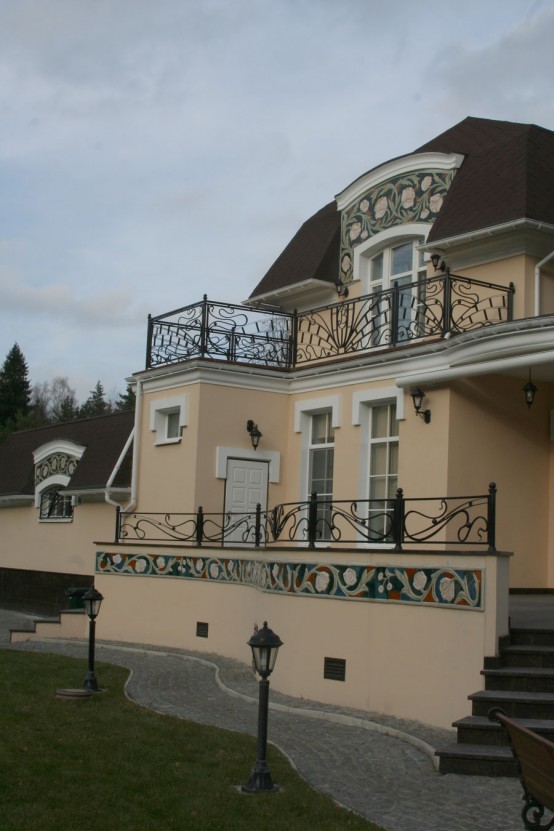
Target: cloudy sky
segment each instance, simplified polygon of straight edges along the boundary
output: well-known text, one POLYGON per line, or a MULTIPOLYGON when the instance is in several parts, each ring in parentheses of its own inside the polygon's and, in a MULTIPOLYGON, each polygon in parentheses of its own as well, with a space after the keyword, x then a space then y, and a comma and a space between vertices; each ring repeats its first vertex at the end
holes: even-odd
POLYGON ((26 356, 32 383, 67 375, 81 402, 100 378, 108 393, 125 389, 125 377, 143 368, 147 313, 158 314, 208 297, 239 302, 246 298, 302 222, 360 174, 391 157, 406 153, 469 115, 534 123, 554 130, 554 0, 301 0, 0 0, 0 363, 16 340, 26 356))

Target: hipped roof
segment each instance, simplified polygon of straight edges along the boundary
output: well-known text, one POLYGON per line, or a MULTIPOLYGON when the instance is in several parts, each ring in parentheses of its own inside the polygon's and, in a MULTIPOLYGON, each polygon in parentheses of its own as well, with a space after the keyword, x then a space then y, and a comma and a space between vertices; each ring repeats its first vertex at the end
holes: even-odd
MULTIPOLYGON (((454 237, 522 219, 534 220, 554 226, 554 133, 535 125, 468 117, 459 123, 402 158, 421 152, 457 153, 463 155, 464 159, 454 178, 442 207, 430 231, 428 242, 454 237)), ((335 202, 331 202, 305 222, 253 291, 251 299, 313 278, 334 282, 339 274, 340 234, 340 215, 335 202)))
MULTIPOLYGON (((108 415, 53 425, 12 433, 0 448, 0 496, 34 495, 34 466, 33 451, 50 442, 66 440, 86 447, 68 486, 73 490, 84 490, 105 488, 133 428, 134 414, 131 410, 108 415)), ((113 487, 129 487, 131 480, 131 455, 129 451, 113 482, 113 487)))

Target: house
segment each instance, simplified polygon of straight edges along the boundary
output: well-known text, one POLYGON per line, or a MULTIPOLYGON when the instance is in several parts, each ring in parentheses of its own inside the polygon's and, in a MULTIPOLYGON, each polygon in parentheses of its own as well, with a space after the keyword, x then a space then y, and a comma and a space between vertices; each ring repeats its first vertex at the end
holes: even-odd
POLYGON ((304 224, 244 303, 235 305, 208 300, 148 318, 146 368, 133 375, 136 397, 131 497, 117 514, 117 533, 95 531, 89 550, 97 587, 106 598, 98 623, 100 637, 201 649, 245 659, 245 642, 254 625, 267 619, 285 643, 273 683, 290 694, 414 718, 444 727, 465 711, 467 694, 480 687, 484 656, 496 655, 499 638, 508 633, 508 589, 552 588, 554 559, 551 502, 554 496, 551 429, 554 314, 554 133, 536 126, 468 118, 421 147, 362 174, 304 224))
POLYGON ((128 504, 130 496, 133 411, 51 425, 13 433, 0 448, 0 526, 1 530, 0 603, 25 606, 37 611, 58 611, 65 604, 64 592, 69 589, 91 585, 93 581, 93 562, 91 558, 91 540, 100 535, 104 537, 114 534, 115 505, 128 504))

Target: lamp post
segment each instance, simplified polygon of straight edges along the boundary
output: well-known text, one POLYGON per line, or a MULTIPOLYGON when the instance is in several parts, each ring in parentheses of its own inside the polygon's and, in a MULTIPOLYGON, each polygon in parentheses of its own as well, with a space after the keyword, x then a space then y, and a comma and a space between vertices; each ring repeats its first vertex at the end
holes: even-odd
POLYGON ((96 692, 99 688, 94 672, 95 634, 96 618, 98 615, 103 598, 102 594, 92 586, 82 597, 86 612, 89 618, 89 638, 88 661, 88 671, 83 685, 84 689, 96 692))
POLYGON ((267 622, 264 622, 263 627, 254 632, 248 643, 252 650, 255 669, 261 677, 259 684, 258 736, 256 760, 253 766, 248 783, 242 786, 242 791, 248 793, 276 791, 279 787, 273 784, 270 771, 267 762, 267 737, 268 715, 269 685, 268 677, 274 669, 278 651, 282 643, 278 635, 268 628, 267 622))

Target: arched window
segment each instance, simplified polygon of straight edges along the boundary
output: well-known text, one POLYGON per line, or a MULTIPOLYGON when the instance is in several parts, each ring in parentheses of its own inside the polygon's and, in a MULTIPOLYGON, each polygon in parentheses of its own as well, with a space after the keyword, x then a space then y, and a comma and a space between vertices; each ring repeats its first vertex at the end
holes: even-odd
POLYGON ((425 279, 426 269, 422 252, 416 249, 423 241, 420 237, 410 240, 397 243, 384 248, 370 259, 369 268, 369 292, 384 290, 391 287, 396 281, 401 288, 425 279))
POLYGON ((71 497, 64 493, 64 489, 57 484, 42 491, 40 498, 40 512, 39 516, 40 520, 48 520, 71 519, 73 515, 73 507, 71 497))
POLYGON ((429 232, 429 226, 422 223, 411 223, 386 229, 355 249, 354 274, 361 282, 361 294, 375 298, 368 302, 368 315, 372 320, 371 346, 389 345, 393 328, 395 342, 402 342, 423 336, 426 286, 426 266, 423 252, 419 250, 429 232))

